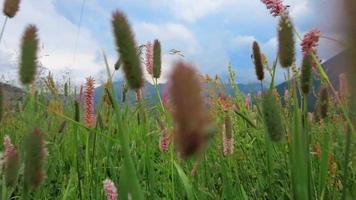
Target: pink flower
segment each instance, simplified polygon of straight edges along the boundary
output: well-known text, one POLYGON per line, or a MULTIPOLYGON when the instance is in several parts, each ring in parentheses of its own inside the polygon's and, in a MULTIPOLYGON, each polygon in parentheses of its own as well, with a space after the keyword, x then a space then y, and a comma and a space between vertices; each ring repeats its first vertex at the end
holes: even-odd
POLYGON ((16 149, 14 145, 13 145, 9 136, 7 134, 4 138, 4 142, 3 142, 5 149, 4 157, 5 159, 5 164, 10 159, 15 156, 19 156, 16 154, 18 154, 16 149))
POLYGON ((109 179, 105 179, 103 182, 104 188, 105 194, 106 192, 107 200, 117 200, 118 198, 117 188, 116 187, 114 183, 109 179))
POLYGON ((148 42, 146 45, 146 68, 147 72, 151 75, 153 74, 153 46, 151 42, 148 42))
POLYGON ((94 78, 90 77, 89 76, 86 80, 85 93, 85 116, 84 114, 85 125, 90 128, 92 128, 95 126, 95 122, 94 109, 94 85, 95 81, 94 78))
POLYGON ((261 2, 265 4, 268 10, 269 8, 270 12, 274 17, 279 16, 286 12, 287 8, 288 7, 284 6, 282 0, 261 0, 261 2))
POLYGON ((302 48, 302 51, 304 55, 306 55, 310 53, 316 53, 316 48, 318 45, 318 44, 321 34, 320 30, 315 28, 315 29, 310 30, 309 32, 305 34, 303 40, 301 44, 302 48))
POLYGON ((166 129, 161 132, 159 146, 161 151, 163 152, 167 152, 169 149, 170 142, 170 138, 169 131, 166 129))

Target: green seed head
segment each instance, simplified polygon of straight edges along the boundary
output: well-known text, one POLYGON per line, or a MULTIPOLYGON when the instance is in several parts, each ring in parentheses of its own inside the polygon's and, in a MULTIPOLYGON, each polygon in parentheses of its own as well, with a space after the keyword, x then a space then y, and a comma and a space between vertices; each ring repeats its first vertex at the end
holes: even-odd
POLYGON ((255 40, 253 43, 253 57, 255 66, 255 70, 257 77, 258 80, 262 81, 264 78, 264 71, 262 59, 260 48, 257 42, 255 40))
POLYGON ((23 85, 27 85, 33 83, 33 82, 35 78, 37 67, 37 57, 38 43, 39 43, 37 34, 38 30, 35 25, 28 25, 23 35, 22 39, 21 48, 20 65, 20 69, 19 73, 20 79, 23 85))
POLYGON ((311 71, 313 63, 313 56, 310 54, 308 54, 303 57, 303 58, 301 70, 301 87, 302 91, 305 95, 309 93, 311 85, 311 71))
POLYGON ((77 101, 74 102, 75 109, 74 118, 76 122, 79 122, 80 120, 80 109, 79 102, 77 101))
POLYGON ((3 11, 4 15, 5 15, 10 18, 13 18, 15 16, 19 9, 20 0, 5 0, 4 3, 3 11))
POLYGON ((161 45, 158 39, 154 41, 153 52, 153 77, 159 79, 161 75, 161 45))
POLYGON ((135 41, 134 36, 129 23, 124 13, 120 11, 115 11, 112 16, 112 25, 116 43, 118 53, 119 53, 122 60, 125 77, 130 88, 131 89, 136 90, 142 87, 143 83, 143 76, 140 59, 138 55, 136 42, 135 41))
POLYGON ((289 16, 288 15, 284 15, 280 17, 280 20, 278 30, 278 44, 279 60, 282 67, 287 68, 291 66, 295 60, 295 42, 292 22, 289 16))
POLYGON ((271 140, 277 142, 281 140, 283 136, 283 127, 281 121, 282 121, 281 114, 281 110, 279 102, 273 94, 272 92, 267 92, 263 97, 262 105, 263 107, 263 116, 266 130, 269 135, 271 140))
POLYGON ((26 136, 25 141, 25 162, 24 175, 25 189, 33 191, 42 183, 45 177, 45 173, 44 168, 45 159, 47 156, 47 151, 45 147, 45 143, 43 134, 41 130, 36 128, 26 136))

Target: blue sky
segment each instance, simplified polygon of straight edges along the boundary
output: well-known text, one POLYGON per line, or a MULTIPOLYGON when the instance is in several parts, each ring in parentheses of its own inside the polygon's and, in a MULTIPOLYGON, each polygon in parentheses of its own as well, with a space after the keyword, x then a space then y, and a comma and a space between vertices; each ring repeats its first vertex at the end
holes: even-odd
MULTIPOLYGON (((201 73, 226 77, 228 63, 232 64, 237 73, 237 81, 244 83, 254 82, 255 78, 253 65, 250 58, 251 50, 251 44, 255 39, 260 43, 262 50, 268 57, 271 63, 276 53, 276 33, 277 19, 271 16, 260 0, 113 0, 85 0, 82 22, 78 42, 77 40, 80 11, 84 0, 26 0, 21 3, 21 10, 15 18, 10 20, 6 29, 3 41, 0 45, 0 67, 4 69, 0 72, 3 77, 16 79, 14 75, 17 70, 17 63, 19 39, 24 28, 28 23, 34 23, 39 27, 41 43, 40 62, 60 78, 65 73, 71 74, 72 79, 77 83, 83 82, 85 77, 93 76, 99 80, 104 80, 102 50, 108 54, 110 65, 114 64, 117 58, 110 23, 112 10, 119 9, 126 13, 134 30, 138 44, 143 44, 157 38, 162 41, 163 53, 163 76, 161 81, 166 81, 173 64, 178 58, 168 54, 169 50, 174 48, 182 51, 185 55, 185 59, 194 63, 201 73)), ((312 28, 317 27, 321 29, 323 35, 335 38, 341 39, 340 24, 336 14, 341 8, 339 0, 284 0, 285 5, 290 5, 290 11, 298 31, 302 34, 312 28)), ((328 59, 340 50, 339 44, 322 39, 320 43, 319 53, 322 59, 328 59)), ((283 81, 283 72, 281 69, 278 74, 278 82, 283 81)))

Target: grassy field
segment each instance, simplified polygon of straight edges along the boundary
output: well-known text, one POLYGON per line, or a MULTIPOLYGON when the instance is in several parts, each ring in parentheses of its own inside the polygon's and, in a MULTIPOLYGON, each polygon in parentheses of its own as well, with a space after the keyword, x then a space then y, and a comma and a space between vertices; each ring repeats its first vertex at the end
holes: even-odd
MULTIPOLYGON (((0 170, 1 180, 0 195, 3 199, 177 199, 354 199, 356 195, 356 175, 354 145, 355 137, 354 120, 349 107, 349 93, 341 90, 337 93, 316 56, 315 46, 309 44, 309 49, 303 49, 304 56, 301 69, 295 67, 295 39, 316 41, 305 36, 298 36, 287 13, 277 13, 280 21, 278 27, 279 51, 273 64, 269 66, 256 42, 251 46, 258 80, 262 83, 266 76, 271 76, 270 86, 258 95, 247 96, 241 93, 236 84, 238 78, 232 68, 228 66, 229 80, 200 75, 192 65, 183 61, 175 64, 166 93, 160 94, 157 84, 161 69, 161 43, 157 40, 147 47, 146 68, 152 76, 157 95, 150 99, 142 94, 141 90, 143 82, 141 62, 130 25, 124 13, 117 11, 113 14, 112 25, 120 62, 114 67, 107 64, 105 52, 103 56, 103 67, 107 72, 105 92, 99 102, 94 104, 94 78, 88 77, 85 85, 80 91, 74 89, 69 81, 57 83, 50 74, 43 80, 35 80, 38 42, 36 25, 29 25, 23 34, 19 64, 19 76, 25 92, 24 99, 15 107, 0 106, 0 138, 5 138, 0 148, 3 153, 0 170), (322 85, 315 112, 309 113, 306 96, 311 90, 310 80, 313 75, 318 77, 322 85), (282 98, 275 90, 274 77, 276 70, 284 70, 289 81, 288 91, 282 98), (118 73, 119 67, 125 75, 127 88, 117 91, 113 90, 112 73, 118 73), (114 98, 121 92, 124 97, 128 91, 137 95, 136 102, 129 104, 121 99, 114 98), (226 84, 233 88, 233 95, 228 95, 226 84), (37 87, 35 81, 42 81, 44 87, 37 87)), ((5 105, 5 92, 0 97, 0 104, 5 105)), ((309 33, 319 35, 315 29, 309 33)))

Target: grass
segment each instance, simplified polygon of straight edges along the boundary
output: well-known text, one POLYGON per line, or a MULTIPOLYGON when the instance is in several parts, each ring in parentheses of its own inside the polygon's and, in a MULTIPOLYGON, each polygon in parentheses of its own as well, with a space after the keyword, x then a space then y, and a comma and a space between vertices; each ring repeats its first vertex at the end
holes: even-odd
MULTIPOLYGON (((22 163, 16 186, 7 186, 3 167, 0 167, 1 199, 106 199, 102 182, 108 178, 118 187, 119 199, 253 199, 351 199, 356 196, 356 169, 351 162, 355 133, 346 103, 336 96, 336 101, 330 98, 327 103, 330 104, 327 117, 320 119, 309 119, 307 96, 301 94, 298 72, 288 73, 289 100, 282 105, 279 96, 276 91, 274 78, 278 63, 278 55, 270 72, 271 84, 267 92, 274 96, 272 103, 281 108, 277 115, 281 121, 265 120, 270 114, 262 111, 274 112, 279 110, 267 109, 263 103, 264 96, 254 96, 251 108, 245 105, 244 96, 236 85, 236 74, 229 64, 228 71, 229 75, 228 83, 233 90, 233 95, 225 98, 220 95, 228 92, 223 81, 218 77, 213 80, 208 77, 201 79, 207 86, 204 90, 210 126, 203 131, 208 142, 204 149, 194 155, 184 159, 176 153, 174 137, 171 131, 169 150, 164 152, 159 148, 162 128, 156 121, 162 121, 165 130, 173 130, 176 125, 172 112, 174 105, 163 104, 157 84, 157 77, 152 79, 155 87, 155 96, 151 97, 147 96, 133 104, 128 104, 116 98, 118 91, 113 89, 111 66, 109 66, 104 52, 103 58, 108 78, 104 95, 95 106, 96 123, 94 127, 86 127, 84 117, 87 102, 80 99, 69 82, 57 84, 53 81, 52 75, 48 76, 43 88, 36 88, 34 84, 27 84, 24 101, 18 105, 18 111, 12 113, 9 107, 0 123, 0 139, 8 135, 19 152, 22 163), (40 187, 29 189, 24 172, 32 162, 26 158, 27 154, 25 148, 29 132, 38 127, 43 132, 48 152, 44 169, 46 176, 40 187), (234 146, 232 154, 224 155, 223 126, 226 116, 231 117, 234 146), (276 122, 282 137, 271 138, 269 126, 275 126, 276 122)), ((141 70, 129 24, 124 16, 122 21, 118 20, 116 31, 130 39, 130 52, 118 48, 120 54, 126 57, 125 73, 132 73, 129 63, 134 59, 136 66, 134 80, 130 87, 135 86, 131 92, 136 92, 140 84, 141 70), (120 32, 123 21, 127 32, 120 32)), ((332 97, 336 92, 315 55, 313 55, 322 82, 330 88, 332 97)), ((126 47, 125 41, 118 40, 119 45, 126 47)), ((293 27, 293 33, 288 32, 288 37, 294 33, 301 39, 293 27)), ((42 158, 34 154, 35 159, 42 158)), ((191 135, 186 134, 188 141, 191 135)), ((289 56, 287 51, 284 57, 289 56)))

